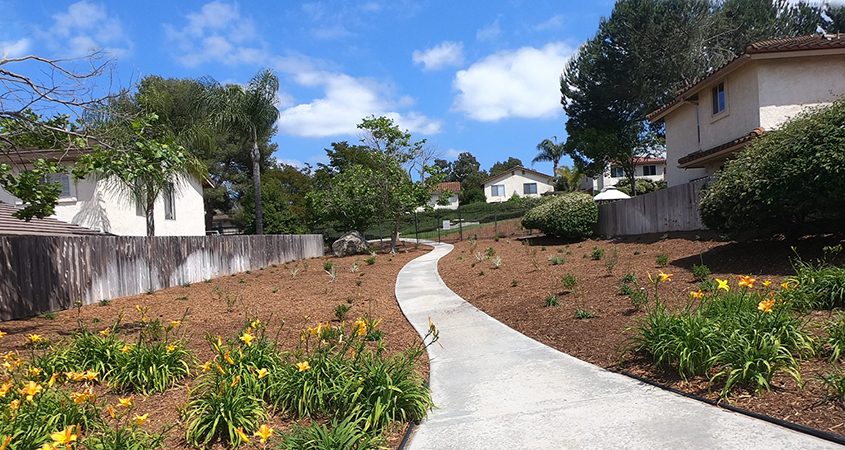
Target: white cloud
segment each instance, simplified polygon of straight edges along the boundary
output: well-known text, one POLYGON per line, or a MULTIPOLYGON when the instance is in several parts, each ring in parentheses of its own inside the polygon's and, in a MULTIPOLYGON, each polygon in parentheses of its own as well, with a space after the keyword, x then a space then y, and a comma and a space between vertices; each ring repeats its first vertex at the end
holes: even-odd
POLYGON ((472 119, 480 121, 495 121, 509 117, 532 118, 545 118, 554 117, 561 112, 559 88, 559 79, 566 62, 576 50, 560 42, 552 42, 540 48, 528 47, 494 53, 458 72, 453 81, 453 87, 458 93, 453 106, 455 110, 464 112, 472 119))
POLYGON ((24 56, 28 51, 31 46, 31 41, 26 38, 22 38, 15 41, 0 41, 0 58, 14 58, 24 56))
POLYGON ((561 28, 564 24, 565 17, 559 14, 553 16, 545 21, 542 22, 534 26, 534 30, 541 31, 556 30, 561 28))
POLYGON ((443 152, 442 155, 443 158, 452 160, 457 159, 460 154, 467 151, 467 150, 450 148, 443 152))
POLYGON ((60 53, 62 57, 81 57, 96 51, 101 51, 112 56, 123 56, 131 50, 132 44, 124 32, 122 24, 119 19, 109 14, 103 5, 84 0, 68 5, 67 10, 53 15, 53 23, 51 27, 38 33, 47 43, 50 48, 60 53))
POLYGON ((483 27, 476 32, 476 39, 480 41, 487 41, 492 40, 498 37, 501 33, 500 19, 498 18, 491 23, 483 27))
POLYGON ((412 59, 414 63, 423 65, 425 70, 437 70, 449 66, 460 66, 463 62, 464 57, 463 52, 463 43, 459 42, 445 41, 433 47, 423 51, 415 50, 412 55, 412 59))
POLYGON ((188 67, 195 67, 205 63, 217 62, 229 65, 246 64, 260 64, 268 58, 263 46, 257 43, 258 37, 252 20, 242 16, 239 9, 236 5, 217 0, 205 4, 198 12, 191 13, 186 16, 187 22, 183 27, 177 29, 171 25, 165 25, 165 33, 169 41, 174 44, 179 63, 188 67))
POLYGON ((372 81, 334 72, 303 72, 295 76, 295 81, 300 85, 312 87, 321 87, 324 91, 324 96, 307 103, 299 104, 282 109, 278 125, 280 130, 286 134, 304 137, 320 137, 359 134, 356 126, 362 118, 371 115, 385 115, 394 119, 401 128, 414 132, 425 134, 434 134, 440 131, 442 123, 415 112, 396 112, 397 102, 391 100, 389 89, 372 81))

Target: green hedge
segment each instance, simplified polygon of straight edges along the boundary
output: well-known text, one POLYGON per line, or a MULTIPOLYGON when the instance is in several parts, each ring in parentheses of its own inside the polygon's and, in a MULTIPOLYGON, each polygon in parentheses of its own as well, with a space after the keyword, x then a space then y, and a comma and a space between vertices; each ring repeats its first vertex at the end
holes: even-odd
POLYGON ((762 230, 776 233, 793 231, 801 225, 813 222, 832 225, 845 219, 845 113, 845 100, 840 100, 825 108, 805 112, 747 146, 734 160, 728 162, 725 168, 703 192, 700 207, 702 220, 709 228, 724 231, 762 230))
POLYGON ((581 193, 571 193, 558 196, 547 202, 528 211, 523 218, 522 223, 523 227, 531 229, 538 229, 546 234, 567 239, 580 239, 589 237, 598 221, 598 208, 590 195, 581 193))

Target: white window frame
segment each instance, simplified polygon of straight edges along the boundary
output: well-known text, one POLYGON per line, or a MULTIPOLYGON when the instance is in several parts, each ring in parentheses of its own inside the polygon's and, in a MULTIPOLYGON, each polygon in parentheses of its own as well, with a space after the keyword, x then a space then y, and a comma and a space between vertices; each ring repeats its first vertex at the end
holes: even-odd
POLYGON ((505 195, 505 185, 503 184, 494 184, 496 185, 491 185, 491 196, 494 197, 504 197, 505 195))
POLYGON ((523 195, 534 195, 538 194, 538 183, 534 182, 532 183, 523 183, 523 195), (533 187, 533 192, 527 192, 527 188, 531 187, 532 185, 533 187))
POLYGON ((711 116, 715 121, 727 115, 729 111, 728 86, 727 80, 721 80, 710 89, 711 101, 711 116), (718 104, 718 94, 720 87, 723 94, 724 102, 720 105, 718 104), (716 110, 721 105, 721 109, 716 110))
POLYGON ((49 174, 46 181, 52 183, 56 182, 62 184, 63 190, 58 199, 59 203, 76 202, 77 200, 75 181, 69 173, 59 173, 55 174, 49 174), (67 195, 64 195, 64 186, 67 185, 67 195))
POLYGON ((658 175, 657 170, 657 166, 655 165, 644 165, 643 164, 642 169, 643 176, 656 176, 658 175), (646 168, 653 168, 653 173, 646 173, 646 168))

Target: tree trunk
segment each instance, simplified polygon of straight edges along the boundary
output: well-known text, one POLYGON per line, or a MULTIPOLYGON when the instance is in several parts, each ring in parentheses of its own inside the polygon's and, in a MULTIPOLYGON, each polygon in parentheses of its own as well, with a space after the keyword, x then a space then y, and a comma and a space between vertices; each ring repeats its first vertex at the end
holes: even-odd
POLYGON ((399 235, 398 224, 399 220, 398 218, 394 218, 392 226, 391 241, 391 251, 396 253, 398 241, 399 235))
POLYGON ((154 198, 151 200, 147 199, 147 203, 145 206, 146 231, 146 235, 149 237, 155 236, 154 210, 154 204, 155 200, 154 198))
POLYGON ((263 234, 263 208, 261 186, 260 161, 260 155, 257 140, 257 136, 254 135, 253 146, 251 154, 253 167, 253 179, 255 203, 255 232, 258 236, 263 234))
POLYGON ((635 175, 634 168, 627 174, 631 188, 631 197, 633 197, 637 196, 636 185, 635 183, 636 181, 635 175))

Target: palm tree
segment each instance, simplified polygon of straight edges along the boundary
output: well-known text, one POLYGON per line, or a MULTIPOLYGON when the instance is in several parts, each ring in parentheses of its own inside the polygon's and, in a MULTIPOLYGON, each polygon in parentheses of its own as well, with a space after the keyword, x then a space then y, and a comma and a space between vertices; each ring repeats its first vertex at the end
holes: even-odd
POLYGON ((565 143, 558 144, 555 135, 552 139, 545 139, 537 145, 538 154, 532 159, 532 164, 539 162, 552 162, 553 168, 552 174, 557 174, 558 165, 565 152, 565 143))
POLYGON ((214 126, 225 128, 243 136, 245 141, 251 143, 251 154, 255 203, 255 234, 263 234, 263 205, 261 195, 261 182, 259 140, 271 134, 280 113, 276 105, 280 79, 269 69, 264 69, 255 75, 246 86, 232 84, 223 86, 215 83, 208 87, 205 98, 209 111, 209 118, 214 126))
POLYGON ((578 190, 581 181, 585 175, 583 171, 577 165, 574 167, 560 167, 555 174, 557 176, 563 181, 567 192, 574 192, 578 190))

